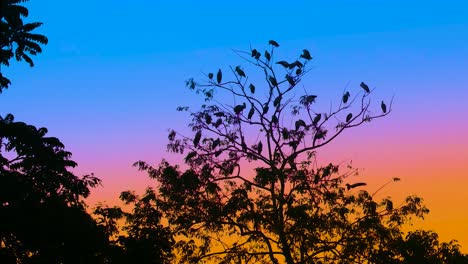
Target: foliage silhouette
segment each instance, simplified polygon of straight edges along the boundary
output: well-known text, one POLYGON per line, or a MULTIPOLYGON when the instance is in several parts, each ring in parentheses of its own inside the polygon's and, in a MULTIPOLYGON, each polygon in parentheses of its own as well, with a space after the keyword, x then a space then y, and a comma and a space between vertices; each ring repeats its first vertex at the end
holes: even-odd
MULTIPOLYGON (((289 61, 274 59, 279 43, 270 40, 268 49, 263 52, 253 49, 247 52, 235 51, 247 62, 249 67, 236 66, 229 69, 230 80, 222 69, 207 74, 204 83, 190 79, 185 83, 189 88, 204 96, 206 103, 197 111, 190 111, 188 107, 178 107, 179 111, 189 112, 192 117, 190 126, 195 136, 189 137, 170 130, 168 151, 185 154, 185 163, 190 167, 184 171, 178 166, 164 161, 156 168, 140 160, 134 165, 157 181, 157 192, 154 205, 163 212, 176 240, 174 251, 179 263, 404 263, 411 258, 403 249, 411 243, 411 236, 406 241, 400 227, 414 217, 423 217, 428 211, 419 197, 410 196, 397 207, 389 197, 375 202, 374 195, 360 189, 365 183, 351 182, 356 170, 349 166, 331 164, 324 166, 317 165, 315 152, 331 142, 346 130, 387 115, 391 112, 391 101, 388 105, 382 100, 375 111, 371 101, 373 90, 362 81, 358 91, 344 90, 337 108, 321 112, 316 105, 320 98, 315 92, 305 91, 303 95, 297 95, 297 88, 308 71, 307 66, 313 58, 305 48, 297 58, 289 61), (215 100, 215 95, 221 98, 234 98, 232 105, 215 100), (257 167, 251 172, 248 167, 257 167)), ((459 253, 456 246, 447 246, 454 256, 459 253)))
MULTIPOLYGON (((87 175, 81 178, 74 175, 69 169, 75 167, 76 163, 70 159, 72 154, 66 150, 58 138, 46 137, 47 129, 36 127, 15 121, 13 115, 8 114, 0 119, 0 263, 102 263, 105 258, 102 254, 108 243, 106 233, 86 211, 84 200, 90 193, 90 188, 100 185, 100 180, 92 175, 87 175)), ((47 44, 47 38, 42 35, 30 33, 42 23, 24 23, 22 19, 28 15, 28 9, 19 4, 27 1, 6 0, 1 2, 0 16, 1 42, 0 64, 9 66, 9 60, 14 57, 19 61, 24 60, 33 67, 32 55, 36 55, 42 51, 40 44, 47 44)), ((9 86, 10 81, 0 73, 0 92, 9 86)))
MULTIPOLYGON (((18 61, 25 60, 31 67, 35 65, 31 57, 43 52, 41 46, 48 43, 48 38, 40 34, 31 33, 43 24, 39 22, 24 23, 23 18, 27 17, 29 13, 27 8, 20 4, 29 1, 27 0, 2 0, 0 10, 0 67, 2 65, 9 66, 9 62, 13 57, 18 61)), ((0 72, 0 93, 11 84, 10 80, 8 79, 0 72)))
POLYGON ((95 187, 100 184, 100 180, 92 175, 87 175, 81 178, 74 175, 69 169, 75 167, 76 163, 70 159, 71 153, 65 150, 63 144, 55 137, 46 137, 47 129, 39 128, 20 122, 15 122, 14 117, 9 113, 5 118, 0 118, 0 216, 0 239, 2 256, 16 259, 22 263, 94 263, 100 248, 104 248, 107 238, 104 233, 85 210, 85 205, 83 201, 90 193, 90 188, 95 187), (80 252, 78 257, 75 252, 80 252))
POLYGON ((468 263, 468 256, 461 253, 459 245, 454 240, 447 243, 440 243, 437 234, 431 231, 425 231, 420 230, 414 231, 408 233, 403 241, 399 246, 400 252, 404 259, 403 263, 408 263, 435 264, 439 263, 462 264, 468 263))
POLYGON ((162 212, 155 203, 156 199, 155 192, 149 187, 141 198, 131 192, 122 192, 120 198, 126 205, 130 205, 133 209, 130 213, 124 211, 118 207, 107 207, 99 204, 95 209, 94 213, 100 226, 104 227, 111 242, 109 247, 112 252, 108 254, 108 258, 111 263, 137 263, 148 264, 171 263, 173 257, 172 252, 172 248, 174 244, 174 239, 169 228, 161 223, 162 212), (125 224, 119 224, 119 220, 125 220, 125 224))

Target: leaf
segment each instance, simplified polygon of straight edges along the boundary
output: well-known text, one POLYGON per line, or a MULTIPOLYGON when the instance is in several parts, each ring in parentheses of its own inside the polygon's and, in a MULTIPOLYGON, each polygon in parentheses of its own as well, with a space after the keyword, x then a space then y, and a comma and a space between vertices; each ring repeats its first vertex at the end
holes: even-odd
POLYGON ((290 64, 288 62, 284 61, 280 61, 275 64, 279 64, 286 68, 289 68, 290 66, 290 64))
POLYGON ((194 147, 197 147, 200 141, 201 137, 201 132, 199 129, 195 135, 194 139, 193 140, 194 147))
POLYGON ((386 200, 386 210, 388 211, 392 211, 393 209, 393 202, 390 200, 386 200))
POLYGON ((301 53, 300 57, 305 59, 307 60, 311 60, 312 58, 309 51, 306 49, 304 49, 302 55, 301 53))
POLYGON ((363 82, 361 82, 360 85, 360 87, 364 89, 366 93, 370 93, 370 89, 369 89, 368 85, 363 82))
POLYGON ((289 139, 289 135, 290 135, 289 131, 285 128, 283 128, 281 132, 282 134, 283 139, 285 140, 289 139))
POLYGON ((212 144, 211 149, 215 149, 220 143, 220 139, 218 138, 214 140, 212 144))
POLYGON ((269 52, 267 51, 265 51, 265 55, 264 53, 266 59, 268 60, 266 61, 270 61, 271 60, 271 56, 269 52))
POLYGON ((253 108, 253 104, 248 114, 248 117, 246 117, 250 120, 252 118, 255 111, 254 106, 253 108))
POLYGON ((346 122, 350 122, 351 118, 352 120, 353 114, 351 113, 349 113, 346 118, 346 122))
POLYGON ((343 96, 342 100, 345 105, 348 101, 350 96, 350 95, 349 91, 348 93, 347 91, 343 96))
POLYGON ((272 40, 271 41, 270 39, 269 44, 275 47, 279 47, 279 45, 276 41, 272 40))
POLYGON ((269 76, 269 80, 272 85, 273 86, 277 86, 278 84, 276 80, 273 76, 269 76))
POLYGON ((237 66, 235 69, 236 73, 240 76, 242 77, 246 77, 245 72, 239 67, 241 66, 237 66))
POLYGON ((360 183, 350 184, 346 184, 347 190, 351 190, 350 189, 362 186, 366 186, 368 184, 361 182, 360 183))
POLYGON ((175 139, 176 133, 174 130, 171 130, 168 136, 168 138, 171 142, 172 141, 175 139))
POLYGON ((242 152, 243 150, 244 152, 247 151, 247 145, 246 145, 244 136, 242 136, 241 139, 242 152))
POLYGON ((216 112, 214 115, 218 117, 222 117, 225 116, 224 112, 216 112))
POLYGON ((317 123, 321 120, 321 116, 322 116, 320 113, 316 115, 313 120, 313 124, 316 125, 317 125, 317 123))
POLYGON ((222 72, 220 68, 217 73, 217 83, 220 84, 222 80, 222 72))
POLYGON ((387 107, 385 103, 384 102, 383 100, 381 103, 381 108, 383 113, 386 113, 387 111, 387 107))
POLYGON ((296 75, 300 75, 302 73, 302 69, 300 68, 299 67, 296 71, 296 75))
POLYGON ((193 152, 188 153, 186 157, 185 158, 185 162, 191 161, 190 160, 194 157, 195 157, 197 153, 195 151, 191 151, 193 152))
POLYGON ((213 73, 209 73, 208 76, 209 79, 213 79, 213 75, 214 77, 213 73))
POLYGON ((205 114, 205 120, 206 124, 211 124, 212 120, 212 118, 209 114, 205 114))
POLYGON ((307 107, 313 103, 316 101, 314 100, 318 97, 315 95, 305 95, 300 97, 300 104, 301 104, 307 107))
POLYGON ((259 155, 261 155, 263 147, 262 142, 260 141, 257 146, 257 151, 259 155))
POLYGON ((220 117, 215 123, 214 125, 216 128, 222 124, 222 120, 220 117))
POLYGON ((187 80, 186 81, 185 83, 188 88, 193 90, 194 88, 195 90, 196 84, 193 78, 191 78, 187 80))
POLYGON ((294 149, 292 150, 296 150, 299 143, 298 141, 291 141, 287 143, 289 144, 288 145, 292 148, 294 149))

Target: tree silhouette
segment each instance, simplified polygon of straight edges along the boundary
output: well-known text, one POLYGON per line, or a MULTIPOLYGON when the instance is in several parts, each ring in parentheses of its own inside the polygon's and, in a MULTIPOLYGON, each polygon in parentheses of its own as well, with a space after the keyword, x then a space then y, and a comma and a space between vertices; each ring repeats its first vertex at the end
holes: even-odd
POLYGON ((449 264, 468 263, 468 255, 463 255, 460 251, 460 247, 455 240, 453 240, 447 243, 440 243, 437 234, 431 231, 416 230, 418 231, 410 231, 406 236, 406 237, 397 242, 395 247, 401 255, 401 262, 396 263, 403 263, 440 264, 451 263, 449 264))
POLYGON ((68 170, 77 164, 70 159, 71 153, 64 150, 64 145, 55 137, 46 137, 47 129, 39 128, 20 122, 15 122, 13 115, 9 114, 4 118, 0 118, 0 216, 0 247, 2 263, 94 263, 100 258, 99 253, 105 245, 107 238, 102 230, 85 210, 84 198, 88 196, 91 188, 100 184, 100 180, 92 175, 88 175, 80 178, 68 170), (15 262, 8 262, 7 259, 15 259, 15 262))
POLYGON ((375 202, 374 195, 360 189, 366 183, 352 181, 352 176, 357 171, 349 166, 331 164, 319 167, 316 158, 317 151, 331 142, 345 131, 389 114, 392 104, 381 101, 375 110, 371 103, 372 88, 362 81, 358 90, 348 89, 343 92, 336 107, 322 112, 317 106, 319 98, 315 90, 306 89, 301 96, 297 88, 308 71, 307 66, 313 58, 305 48, 295 60, 276 60, 274 55, 280 45, 275 41, 270 41, 268 50, 236 51, 249 65, 229 67, 229 76, 221 69, 207 74, 204 83, 189 79, 186 83, 189 88, 204 96, 206 103, 198 110, 192 111, 187 107, 178 107, 179 111, 189 112, 192 118, 189 126, 195 134, 192 138, 170 130, 168 151, 185 154, 185 163, 190 167, 184 171, 164 161, 156 168, 140 160, 135 165, 157 181, 156 206, 162 210, 177 240, 175 251, 179 262, 204 263, 403 263, 401 244, 404 239, 401 227, 413 217, 423 217, 428 211, 419 197, 410 196, 397 207, 389 197, 375 202), (231 104, 219 101, 215 98, 233 98, 231 104))
POLYGON ((133 209, 130 213, 124 211, 118 207, 107 207, 99 204, 95 209, 94 213, 97 217, 98 223, 107 231, 107 235, 111 238, 107 258, 112 263, 138 263, 147 264, 172 263, 173 258, 172 251, 174 240, 170 229, 162 224, 161 219, 163 214, 156 204, 156 193, 149 187, 141 198, 132 192, 122 192, 120 198, 126 205, 130 205, 133 209), (121 219, 125 220, 124 224, 118 223, 121 219))
MULTIPOLYGON (((109 240, 106 233, 86 211, 84 200, 90 193, 90 188, 100 185, 100 180, 92 175, 87 175, 81 178, 76 176, 69 170, 77 165, 71 159, 71 153, 65 150, 59 139, 52 137, 46 137, 47 129, 35 127, 22 122, 16 122, 10 113, 4 117, 0 116, 0 263, 102 263, 109 257, 103 255, 108 246, 109 240)), ((22 19, 28 16, 28 9, 19 4, 27 1, 2 0, 0 11, 0 64, 8 66, 12 57, 19 61, 24 60, 33 67, 32 55, 36 55, 42 51, 40 44, 47 44, 47 37, 31 32, 43 23, 24 23, 22 19)), ((0 92, 9 86, 10 81, 0 73, 0 92)))
MULTIPOLYGON (((184 154, 188 169, 184 170, 165 161, 155 168, 142 161, 134 164, 158 182, 157 188, 148 188, 142 197, 125 190, 120 197, 132 210, 128 213, 118 207, 97 206, 94 211, 95 220, 87 213, 84 201, 92 188, 100 184, 100 180, 92 175, 78 177, 69 170, 77 165, 58 138, 46 136, 47 130, 15 121, 13 115, 0 116, 0 263, 255 263, 467 263, 467 256, 461 254, 457 242, 439 243, 437 234, 427 231, 402 232, 401 227, 413 217, 421 217, 428 212, 420 198, 411 196, 396 207, 390 197, 376 202, 374 195, 360 188, 366 183, 351 181, 356 170, 349 166, 331 164, 319 166, 316 159, 317 152, 347 130, 391 113, 392 102, 380 101, 380 108, 371 104, 372 88, 362 81, 357 90, 345 90, 340 96, 338 105, 325 112, 316 106, 321 97, 307 89, 301 96, 297 88, 308 71, 307 66, 313 58, 305 48, 295 60, 276 60, 274 56, 279 44, 271 39, 268 49, 262 52, 252 48, 249 52, 236 51, 250 67, 231 67, 228 74, 220 69, 206 75, 206 80, 200 83, 190 78, 186 85, 204 96, 206 103, 197 111, 191 111, 186 106, 177 110, 189 112, 193 119, 189 126, 195 134, 191 138, 170 130, 168 150, 184 154), (219 102, 216 98, 224 98, 223 93, 234 99, 232 104, 219 102)), ((29 12, 22 4, 28 0, 2 0, 0 12, 0 64, 8 66, 11 59, 24 60, 33 67, 31 56, 42 52, 41 45, 48 44, 45 36, 32 33, 41 23, 23 23, 29 12)), ((0 73, 0 92, 10 85, 10 81, 0 73)))
MULTIPOLYGON (((2 65, 9 66, 10 59, 14 57, 18 61, 25 60, 31 67, 35 65, 31 57, 43 52, 41 46, 47 44, 48 40, 45 36, 39 34, 31 33, 43 24, 39 22, 24 23, 23 18, 26 18, 29 14, 28 9, 20 4, 29 1, 27 0, 2 0, 0 10, 0 66, 2 65)), ((9 86, 11 82, 0 71, 0 93, 9 86)))

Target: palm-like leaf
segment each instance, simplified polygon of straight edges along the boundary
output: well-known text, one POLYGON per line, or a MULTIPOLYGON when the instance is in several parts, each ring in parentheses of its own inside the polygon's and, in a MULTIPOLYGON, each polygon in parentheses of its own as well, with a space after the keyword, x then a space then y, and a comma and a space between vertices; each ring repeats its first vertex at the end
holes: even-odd
MULTIPOLYGON (((20 4, 29 1, 27 0, 1 0, 0 25, 0 65, 9 66, 9 60, 14 57, 17 61, 25 61, 32 67, 34 63, 31 57, 36 55, 42 52, 41 45, 45 45, 48 43, 48 39, 43 35, 32 33, 32 32, 43 24, 39 22, 27 23, 23 23, 23 18, 28 17, 28 9, 20 4)), ((1 75, 0 88, 0 92, 9 86, 10 82, 7 78, 1 75)))

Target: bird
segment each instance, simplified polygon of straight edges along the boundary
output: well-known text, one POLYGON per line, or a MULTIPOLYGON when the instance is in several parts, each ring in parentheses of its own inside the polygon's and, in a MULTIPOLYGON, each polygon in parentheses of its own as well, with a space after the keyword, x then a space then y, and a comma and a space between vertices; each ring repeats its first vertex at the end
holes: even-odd
POLYGON ((234 111, 236 115, 239 115, 246 107, 245 101, 242 105, 238 105, 234 107, 234 111))
POLYGON ((350 96, 350 94, 351 93, 347 92, 343 95, 343 99, 342 100, 345 105, 347 103, 350 96))
POLYGON ((366 93, 370 93, 370 89, 369 89, 368 85, 363 82, 361 82, 360 87, 364 89, 366 92, 366 93))
POLYGON ((384 102, 383 100, 381 103, 381 108, 384 114, 385 113, 387 112, 387 107, 385 103, 384 102))
POLYGON ((349 190, 353 188, 359 187, 360 186, 364 186, 368 184, 361 182, 360 183, 350 184, 347 183, 346 186, 348 191, 349 190))

